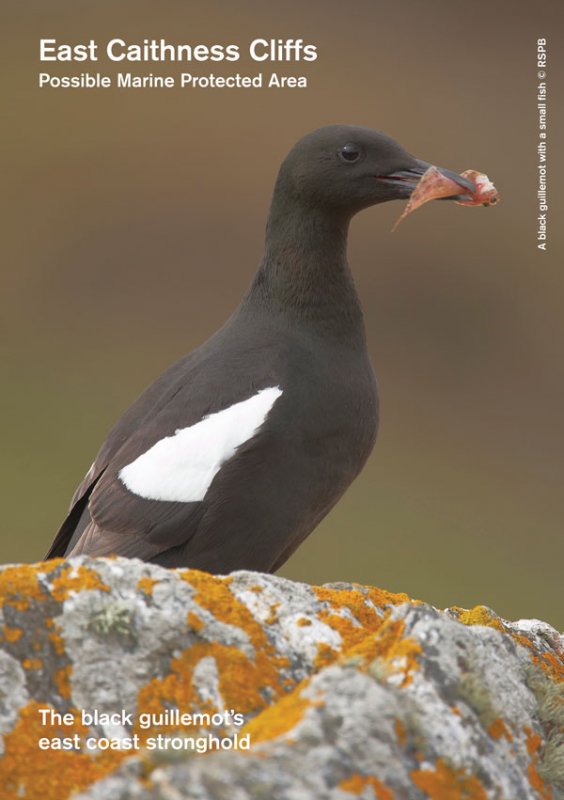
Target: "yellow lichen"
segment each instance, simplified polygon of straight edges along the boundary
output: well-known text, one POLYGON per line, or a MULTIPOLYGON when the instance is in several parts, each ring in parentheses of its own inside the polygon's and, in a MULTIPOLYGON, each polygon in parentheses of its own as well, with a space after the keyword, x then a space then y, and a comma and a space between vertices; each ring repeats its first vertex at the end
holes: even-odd
POLYGON ((306 617, 301 617, 301 618, 297 620, 297 625, 302 627, 311 626, 312 624, 312 620, 306 617))
POLYGON ((414 785, 426 794, 432 800, 487 800, 486 792, 478 778, 461 769, 455 769, 447 765, 443 759, 439 758, 434 769, 419 769, 411 772, 411 777, 414 785))
POLYGON ((480 605, 468 610, 455 606, 449 610, 456 612, 457 620, 463 624, 470 626, 476 625, 480 625, 494 628, 502 632, 508 632, 508 630, 503 624, 501 620, 486 607, 480 605))
POLYGON ((377 800, 394 800, 394 796, 391 790, 384 785, 379 779, 374 776, 367 776, 356 773, 352 775, 348 778, 343 780, 339 783, 339 788, 344 791, 358 796, 363 793, 364 789, 368 786, 373 789, 374 795, 377 800))
POLYGON ((109 593, 110 589, 95 571, 82 565, 73 568, 70 564, 65 564, 63 569, 54 579, 51 586, 51 594, 56 601, 61 602, 68 598, 72 592, 87 590, 101 590, 109 593))
POLYGON ((71 737, 76 734, 82 739, 89 731, 78 723, 61 729, 57 726, 41 724, 39 709, 50 707, 32 701, 21 712, 14 728, 4 739, 5 746, 4 755, 0 762, 0 782, 2 800, 62 800, 79 791, 113 771, 126 754, 115 751, 106 751, 95 756, 73 750, 42 750, 38 745, 40 738, 71 737))

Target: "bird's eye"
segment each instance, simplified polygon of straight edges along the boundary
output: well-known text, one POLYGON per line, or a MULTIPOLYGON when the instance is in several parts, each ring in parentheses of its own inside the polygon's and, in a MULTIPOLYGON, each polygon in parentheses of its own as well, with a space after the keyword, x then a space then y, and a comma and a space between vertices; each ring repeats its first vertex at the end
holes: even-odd
POLYGON ((352 163, 358 161, 361 155, 361 149, 358 144, 350 143, 346 143, 341 149, 339 153, 340 158, 345 162, 352 163))

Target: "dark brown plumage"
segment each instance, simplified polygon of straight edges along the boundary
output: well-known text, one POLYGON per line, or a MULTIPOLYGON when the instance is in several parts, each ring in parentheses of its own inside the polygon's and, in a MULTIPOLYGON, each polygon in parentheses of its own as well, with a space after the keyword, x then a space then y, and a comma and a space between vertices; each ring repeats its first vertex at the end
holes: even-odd
MULTIPOLYGON (((410 156, 402 147, 384 134, 350 126, 331 126, 307 135, 294 147, 282 165, 275 188, 267 226, 265 253, 250 289, 233 315, 212 338, 164 372, 132 405, 113 428, 73 498, 70 510, 47 557, 87 553, 94 556, 114 554, 140 558, 169 566, 188 566, 215 572, 227 572, 239 568, 276 571, 335 504, 363 466, 373 446, 378 424, 378 394, 366 347, 362 313, 346 258, 348 224, 353 215, 363 208, 396 198, 407 198, 428 165, 410 156), (224 422, 232 418, 251 431, 247 438, 224 422)), ((462 188, 468 185, 464 178, 453 176, 462 188)))

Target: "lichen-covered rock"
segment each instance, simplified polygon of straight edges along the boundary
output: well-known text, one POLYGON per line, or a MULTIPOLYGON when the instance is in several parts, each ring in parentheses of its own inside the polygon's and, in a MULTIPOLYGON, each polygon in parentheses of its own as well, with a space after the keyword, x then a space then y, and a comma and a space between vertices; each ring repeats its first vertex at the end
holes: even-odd
POLYGON ((548 624, 533 620, 507 623, 485 608, 439 610, 403 595, 348 583, 314 587, 248 571, 221 578, 190 570, 170 571, 134 560, 78 558, 0 568, 0 797, 4 800, 64 800, 74 794, 82 800, 244 800, 371 799, 506 800, 558 798, 564 785, 564 748, 563 639, 548 624))

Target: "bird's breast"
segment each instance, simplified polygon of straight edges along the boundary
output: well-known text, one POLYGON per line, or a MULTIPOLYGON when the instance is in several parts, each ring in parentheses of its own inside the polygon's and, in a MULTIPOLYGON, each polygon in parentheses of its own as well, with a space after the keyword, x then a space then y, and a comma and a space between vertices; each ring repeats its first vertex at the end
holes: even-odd
POLYGON ((293 374, 288 381, 285 402, 281 402, 278 411, 287 435, 291 436, 293 430, 299 445, 308 458, 325 461, 325 470, 336 475, 343 473, 343 479, 352 479, 360 470, 371 452, 376 438, 378 423, 378 391, 373 371, 367 356, 346 353, 319 358, 311 364, 309 373, 293 374))

